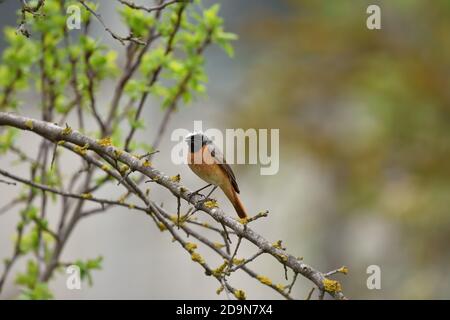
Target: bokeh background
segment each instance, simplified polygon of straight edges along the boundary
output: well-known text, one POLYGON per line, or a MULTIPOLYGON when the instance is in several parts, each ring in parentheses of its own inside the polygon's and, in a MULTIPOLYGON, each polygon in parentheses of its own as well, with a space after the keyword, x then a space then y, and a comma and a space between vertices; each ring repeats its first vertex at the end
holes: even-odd
MULTIPOLYGON (((234 165, 245 206, 253 213, 268 209, 270 218, 256 222, 254 228, 271 241, 282 239, 290 252, 304 257, 305 261, 323 272, 347 265, 350 274, 337 276, 347 296, 356 299, 450 299, 450 249, 450 24, 450 0, 398 0, 376 1, 326 0, 207 0, 205 4, 220 3, 227 30, 240 35, 235 44, 235 57, 231 60, 218 48, 207 49, 208 97, 200 97, 191 105, 180 109, 169 126, 168 133, 178 128, 193 129, 193 120, 202 120, 205 128, 280 128, 280 172, 273 176, 261 176, 257 165, 234 165), (377 3, 382 9, 382 29, 371 31, 366 28, 366 7, 377 3), (368 265, 378 265, 381 269, 381 290, 369 290, 366 285, 368 265)), ((167 234, 159 232, 148 217, 119 208, 83 221, 72 235, 64 252, 63 260, 104 256, 103 270, 94 273, 94 285, 78 291, 66 290, 64 274, 58 275, 50 285, 58 299, 86 298, 137 299, 212 299, 226 296, 216 296, 217 282, 207 276, 167 234)), ((170 175, 180 173, 185 184, 194 190, 204 184, 184 166, 175 166, 169 161, 172 144, 167 133, 153 164, 170 175)), ((0 259, 10 256, 18 209, 0 216, 0 259)), ((245 290, 250 299, 280 298, 276 293, 244 275, 235 274, 230 282, 245 290)), ((151 99, 146 105, 144 117, 147 127, 137 138, 151 143, 163 112, 151 99)), ((283 269, 268 256, 251 265, 277 282, 283 282, 283 269)), ((14 13, 18 1, 8 0, 0 4, 0 28, 17 23, 14 13)), ((112 1, 101 0, 101 12, 107 24, 120 32, 121 26, 112 1)), ((31 134, 22 134, 21 147, 33 155, 40 140, 31 134)), ((95 21, 94 33, 106 43, 120 50, 119 63, 123 61, 123 51, 95 21)), ((15 156, 1 155, 0 166, 25 175, 24 167, 14 164, 15 156)), ((0 184, 0 205, 13 198, 21 188, 0 184)), ((293 291, 294 296, 304 299, 312 286, 307 280, 300 279, 293 291)), ((154 187, 153 195, 175 211, 174 199, 164 190, 154 187)), ((0 298, 14 298, 18 293, 11 278, 0 298)), ((112 184, 97 195, 120 196, 121 190, 112 184)), ((29 99, 20 112, 31 117, 38 112, 29 99)), ((218 203, 231 214, 235 213, 221 194, 217 193, 218 203)), ((108 103, 111 87, 99 92, 99 100, 108 103)), ((203 255, 213 266, 221 263, 208 250, 203 255)), ((256 251, 250 244, 241 249, 239 256, 248 256, 256 251)), ((68 156, 67 169, 72 169, 77 158, 68 156)), ((6 41, 0 38, 0 50, 4 49, 6 41)), ((17 264, 16 271, 24 268, 24 262, 17 264)))

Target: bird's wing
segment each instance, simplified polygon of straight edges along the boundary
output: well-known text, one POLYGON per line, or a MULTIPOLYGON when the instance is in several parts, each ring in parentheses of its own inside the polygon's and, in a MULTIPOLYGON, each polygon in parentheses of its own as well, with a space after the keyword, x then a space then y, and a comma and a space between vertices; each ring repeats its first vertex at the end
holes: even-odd
POLYGON ((226 174, 229 178, 234 189, 237 193, 240 193, 240 191, 234 174, 230 166, 226 163, 225 158, 221 151, 214 145, 211 144, 207 146, 209 150, 211 155, 219 166, 226 174))

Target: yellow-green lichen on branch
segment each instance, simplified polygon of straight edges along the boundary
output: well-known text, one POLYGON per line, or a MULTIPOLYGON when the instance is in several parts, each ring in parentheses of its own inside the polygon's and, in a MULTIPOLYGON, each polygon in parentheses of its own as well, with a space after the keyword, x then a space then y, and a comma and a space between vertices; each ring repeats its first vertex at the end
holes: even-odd
POLYGON ((212 200, 205 201, 204 203, 205 207, 210 208, 208 209, 216 208, 218 207, 218 203, 217 201, 212 199, 212 200))
POLYGON ((71 127, 66 124, 66 128, 62 130, 61 134, 64 136, 71 134, 73 130, 72 129, 71 127))
POLYGON ((221 286, 216 290, 216 294, 218 295, 224 290, 224 286, 223 285, 221 286))
POLYGON ((146 167, 151 167, 152 165, 152 163, 147 159, 145 159, 144 163, 143 161, 143 166, 146 167))
POLYGON ((74 147, 74 151, 77 153, 81 155, 86 155, 87 153, 88 147, 89 149, 89 144, 87 143, 82 147, 78 146, 78 145, 74 147))
POLYGON ((34 128, 32 120, 26 120, 24 124, 25 124, 25 125, 29 130, 33 130, 33 126, 34 128))
POLYGON ((349 271, 347 267, 346 266, 342 266, 342 267, 338 269, 338 273, 339 272, 346 275, 346 273, 347 275, 349 271))
POLYGON ((258 275, 257 278, 260 282, 264 284, 269 286, 272 285, 272 281, 267 277, 266 276, 258 275))
POLYGON ((167 230, 166 226, 161 222, 158 222, 157 226, 160 231, 162 232, 167 230))
POLYGON ((97 143, 101 146, 105 147, 110 146, 112 146, 112 142, 111 137, 107 137, 97 140, 97 143))
POLYGON ((125 164, 121 166, 120 165, 119 171, 122 175, 126 173, 129 169, 129 166, 125 164))
POLYGON ((246 295, 244 291, 242 290, 235 290, 233 294, 234 294, 235 297, 239 300, 246 300, 246 295))
POLYGON ((242 225, 244 225, 248 224, 248 218, 246 217, 242 218, 240 218, 239 221, 242 225))
POLYGON ((278 284, 275 286, 277 290, 281 292, 285 290, 286 286, 282 284, 278 284))
POLYGON ((187 220, 187 219, 191 220, 193 219, 188 217, 190 216, 186 215, 179 216, 177 215, 171 215, 169 218, 175 225, 180 226, 184 224, 187 220))
POLYGON ((197 248, 197 244, 189 242, 187 242, 184 246, 186 250, 187 250, 191 253, 193 253, 196 248, 197 248))
POLYGON ((119 149, 116 149, 113 151, 116 158, 119 158, 123 153, 123 151, 119 149))
POLYGON ((217 268, 212 271, 212 274, 216 277, 220 277, 224 271, 227 266, 228 266, 228 262, 227 261, 223 261, 225 262, 217 268))
POLYGON ((239 265, 241 264, 246 260, 242 258, 243 259, 233 258, 233 261, 232 261, 234 265, 239 265))
POLYGON ((214 241, 213 246, 218 249, 223 249, 221 248, 225 247, 225 245, 221 243, 217 242, 215 242, 214 241))
POLYGON ((278 249, 285 250, 286 250, 286 248, 282 246, 282 240, 279 240, 272 244, 273 247, 278 249))
POLYGON ((277 254, 277 255, 283 263, 286 263, 288 261, 288 257, 286 255, 282 254, 277 254))
POLYGON ((195 252, 192 252, 191 254, 191 258, 192 260, 201 264, 204 264, 205 262, 202 256, 199 254, 195 252))
POLYGON ((327 292, 332 293, 341 292, 342 290, 342 288, 339 282, 335 280, 331 280, 331 279, 326 278, 322 281, 324 288, 324 290, 327 292))

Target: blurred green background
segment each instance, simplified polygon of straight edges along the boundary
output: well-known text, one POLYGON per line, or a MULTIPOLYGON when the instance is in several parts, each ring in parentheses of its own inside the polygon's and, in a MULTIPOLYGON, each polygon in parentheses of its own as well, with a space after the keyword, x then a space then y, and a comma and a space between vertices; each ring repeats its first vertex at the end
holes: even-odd
MULTIPOLYGON (((282 15, 269 10, 250 16, 245 27, 239 30, 241 41, 259 47, 259 52, 252 57, 254 63, 243 75, 246 95, 238 97, 235 102, 241 121, 236 125, 247 127, 281 127, 282 150, 294 164, 290 170, 297 170, 294 162, 307 158, 325 175, 331 195, 326 200, 328 213, 315 223, 315 237, 322 240, 316 249, 332 264, 347 263, 351 272, 344 284, 350 296, 364 298, 450 298, 450 282, 446 281, 450 267, 450 213, 450 1, 313 1, 282 1, 282 15), (374 293, 361 286, 365 276, 362 265, 379 264, 382 272, 382 291, 374 293), (372 30, 365 28, 365 10, 369 4, 379 4, 382 14, 382 30, 372 30)), ((300 226, 304 221, 294 220, 300 226)))

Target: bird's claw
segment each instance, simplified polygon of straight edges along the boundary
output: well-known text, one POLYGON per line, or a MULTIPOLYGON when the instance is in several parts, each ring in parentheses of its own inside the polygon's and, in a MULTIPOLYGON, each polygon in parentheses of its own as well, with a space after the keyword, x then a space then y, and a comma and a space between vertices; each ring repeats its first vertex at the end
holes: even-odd
POLYGON ((198 201, 204 201, 206 197, 202 194, 197 192, 194 192, 190 194, 188 198, 189 202, 192 202, 192 200, 195 196, 199 196, 205 198, 203 199, 198 201))

